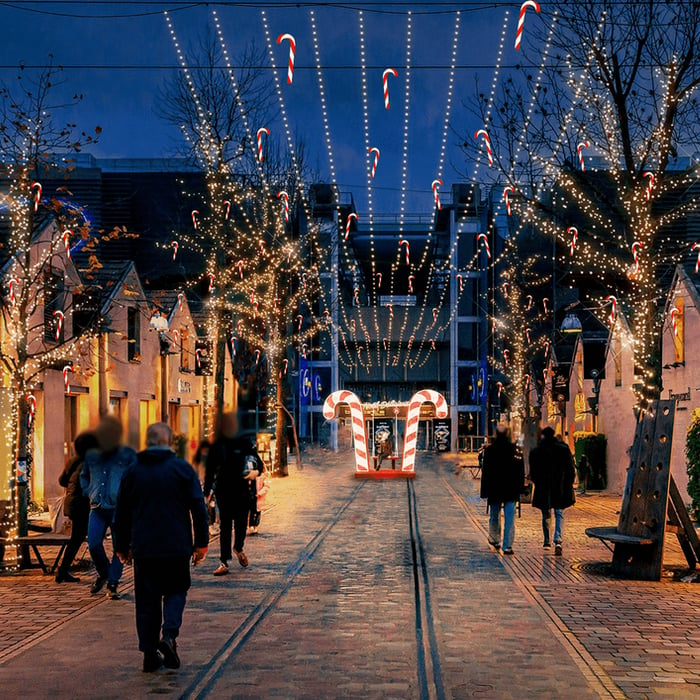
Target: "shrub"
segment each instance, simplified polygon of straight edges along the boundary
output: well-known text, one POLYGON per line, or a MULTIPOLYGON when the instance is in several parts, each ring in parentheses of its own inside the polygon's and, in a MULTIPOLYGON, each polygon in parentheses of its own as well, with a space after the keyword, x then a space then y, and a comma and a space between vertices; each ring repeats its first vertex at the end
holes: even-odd
POLYGON ((580 431, 574 432, 574 454, 577 464, 583 454, 587 455, 590 465, 590 474, 588 478, 587 488, 593 490, 601 490, 607 488, 607 440, 604 434, 580 431))
POLYGON ((696 416, 689 427, 686 436, 686 445, 685 449, 686 457, 688 480, 688 484, 687 489, 691 499, 690 510, 691 514, 695 520, 700 520, 700 417, 696 416))

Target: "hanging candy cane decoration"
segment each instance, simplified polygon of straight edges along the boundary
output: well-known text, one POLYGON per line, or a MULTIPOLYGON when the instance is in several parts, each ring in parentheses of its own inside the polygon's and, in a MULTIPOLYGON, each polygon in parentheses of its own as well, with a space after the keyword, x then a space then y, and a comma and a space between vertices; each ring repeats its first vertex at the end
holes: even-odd
POLYGON ((399 250, 403 244, 404 246, 405 244, 405 259, 406 265, 410 265, 410 245, 408 240, 404 239, 404 240, 399 241, 399 250))
POLYGON ((25 398, 28 404, 28 408, 27 429, 30 430, 33 423, 36 411, 36 397, 32 394, 27 394, 25 398))
POLYGON ((305 342, 301 347, 301 354, 303 359, 306 359, 307 355, 307 350, 308 346, 305 342))
POLYGON ((412 334, 409 338, 407 346, 409 350, 411 349, 412 345, 415 341, 415 335, 412 334))
POLYGON ((295 38, 290 34, 286 33, 278 36, 276 43, 280 44, 285 40, 289 40, 289 56, 288 61, 287 84, 292 84, 293 80, 293 75, 295 60, 296 43, 295 38))
POLYGON ((198 210, 194 210, 191 212, 191 216, 194 230, 198 230, 198 218, 197 218, 200 212, 198 210))
POLYGON ((244 324, 244 320, 242 319, 241 319, 237 322, 236 329, 239 334, 244 324))
POLYGON ((236 349, 236 347, 235 343, 237 342, 238 338, 234 335, 232 335, 230 339, 231 346, 232 356, 235 360, 237 354, 236 349))
POLYGON ((523 379, 525 392, 529 392, 531 381, 531 376, 528 374, 523 377, 523 379))
POLYGON ((433 323, 434 325, 437 321, 439 313, 439 309, 436 307, 435 306, 432 310, 433 319, 433 323))
POLYGON ((351 228, 351 225, 353 218, 357 223, 358 219, 358 215, 353 212, 348 215, 346 222, 345 233, 344 240, 347 240, 349 236, 351 228))
POLYGON ((231 202, 229 200, 225 200, 223 203, 225 207, 225 220, 228 220, 229 218, 231 206, 231 202))
POLYGON ((670 312, 670 316, 672 325, 673 333, 676 338, 679 334, 678 329, 677 315, 681 313, 680 309, 676 307, 673 307, 670 312))
POLYGON ((294 318, 297 322, 297 332, 301 332, 301 330, 303 322, 303 315, 299 314, 294 318))
POLYGON ((548 354, 549 353, 550 345, 551 345, 549 340, 546 340, 544 344, 544 354, 546 358, 548 354))
POLYGON ((277 198, 283 200, 284 210, 284 218, 285 222, 289 222, 289 194, 285 191, 281 191, 277 193, 277 198))
POLYGON ((435 416, 438 418, 445 418, 448 414, 448 409, 446 400, 441 394, 433 390, 428 389, 417 392, 413 395, 409 403, 405 428, 405 438, 402 462, 402 472, 415 472, 415 465, 417 438, 420 416, 420 410, 423 403, 430 402, 435 405, 435 416))
POLYGON ((64 317, 64 313, 60 310, 53 311, 53 316, 56 320, 55 340, 58 341, 60 338, 63 327, 64 317))
POLYGON ((207 276, 209 280, 208 291, 211 294, 215 287, 214 284, 214 278, 215 280, 214 274, 210 272, 211 273, 207 273, 207 276))
POLYGON ((255 365, 256 367, 259 363, 261 353, 260 349, 256 349, 255 352, 255 365))
POLYGON ((390 105, 388 85, 388 79, 389 75, 393 75, 394 77, 398 77, 398 74, 396 70, 392 68, 386 68, 383 73, 383 89, 385 109, 390 109, 390 105))
POLYGON ((177 351, 180 341, 180 335, 178 330, 173 330, 172 333, 171 347, 173 351, 177 351))
POLYGON ((438 188, 439 186, 443 185, 443 181, 439 179, 435 179, 432 183, 432 189, 436 207, 439 211, 442 209, 439 197, 438 188))
POLYGON ((581 171, 585 173, 585 165, 583 156, 582 151, 583 148, 588 149, 590 145, 586 142, 582 142, 578 144, 577 149, 581 171))
POLYGON ((186 298, 184 293, 180 292, 177 297, 178 301, 178 307, 180 312, 182 312, 185 299, 186 298))
POLYGON ((528 311, 532 308, 533 304, 533 296, 528 294, 526 297, 527 303, 525 310, 528 311))
POLYGON ((394 317, 393 306, 392 304, 388 304, 387 307, 389 311, 389 315, 391 321, 394 317))
POLYGON ((386 352, 388 349, 388 340, 385 336, 382 340, 383 348, 386 352))
POLYGON ((356 323, 354 319, 352 319, 349 324, 349 328, 352 333, 355 334, 356 332, 356 323))
POLYGON ((359 399, 354 393, 344 390, 340 390, 332 393, 325 399, 323 407, 323 415, 326 420, 331 420, 337 418, 339 405, 343 403, 347 404, 350 410, 353 433, 356 468, 356 472, 369 472, 367 441, 362 406, 359 399))
POLYGON ((698 249, 698 255, 695 266, 694 271, 696 275, 700 269, 700 243, 694 243, 691 249, 691 252, 697 249, 698 249))
POLYGON ((263 162, 263 156, 262 135, 263 133, 269 136, 270 132, 267 127, 262 127, 258 129, 256 134, 257 138, 257 144, 258 158, 259 162, 263 162))
POLYGON ((505 299, 508 299, 509 294, 508 293, 509 283, 505 281, 502 285, 503 295, 505 299))
POLYGON ((462 293, 463 289, 463 275, 461 274, 457 274, 456 277, 457 282, 458 280, 458 284, 459 292, 462 293))
POLYGON ((301 280, 301 284, 303 289, 305 289, 307 281, 307 274, 304 272, 302 272, 300 276, 301 280))
POLYGON ((529 327, 525 329, 525 336, 527 345, 531 345, 531 327, 530 329, 529 327))
POLYGON ((35 190, 34 197, 34 211, 36 212, 40 203, 41 199, 42 191, 42 186, 39 182, 35 182, 31 184, 31 189, 35 190))
POLYGON ((413 282, 415 278, 415 276, 413 275, 409 275, 408 280, 408 293, 412 295, 414 291, 413 286, 413 282))
POLYGON ((374 179, 380 155, 380 150, 376 147, 372 147, 367 150, 370 155, 374 152, 374 159, 371 167, 370 178, 374 179))
POLYGON ((323 313, 324 319, 324 323, 325 321, 326 325, 330 325, 331 323, 331 317, 329 309, 325 309, 323 313))
POLYGON ((354 300, 356 306, 360 306, 359 288, 355 287, 353 291, 354 300))
POLYGON ((503 354, 504 362, 504 366, 507 367, 509 366, 510 358, 510 350, 508 349, 504 349, 503 354))
POLYGON ((62 370, 64 382, 65 393, 70 394, 71 392, 69 380, 69 372, 73 372, 72 366, 66 365, 62 370))
POLYGON ((201 368, 202 361, 203 351, 201 348, 197 348, 195 352, 196 364, 197 368, 201 368))
POLYGON ((12 308, 16 308, 16 289, 19 285, 19 279, 16 277, 11 277, 8 282, 8 289, 12 308))
POLYGON ((474 136, 476 140, 481 136, 483 137, 486 149, 489 166, 493 166, 493 156, 492 149, 488 133, 485 129, 481 129, 476 131, 474 136))
POLYGON ((616 314, 617 310, 617 298, 611 294, 606 297, 606 302, 611 302, 611 309, 608 320, 610 325, 612 326, 615 319, 616 314))
POLYGON ((651 194, 655 179, 654 173, 648 171, 643 173, 643 177, 649 178, 649 181, 646 193, 646 200, 649 201, 651 197, 651 194))
POLYGON ((286 358, 282 360, 282 374, 283 376, 287 374, 289 361, 286 358))
POLYGON ((542 301, 543 305, 543 309, 545 314, 548 314, 549 310, 548 311, 548 306, 549 298, 545 297, 542 301))
POLYGON ((237 265, 239 273, 240 279, 243 279, 243 269, 245 266, 245 260, 242 259, 237 262, 237 265))
POLYGON ((635 268, 635 274, 639 274, 639 251, 643 246, 639 241, 635 241, 632 245, 632 249, 633 257, 635 268))
POLYGON ((572 239, 570 245, 570 257, 573 257, 578 237, 578 229, 574 226, 570 226, 567 230, 568 234, 572 235, 572 239))
POLYGON ((172 260, 175 262, 179 247, 179 243, 174 240, 171 242, 171 246, 173 250, 172 260))
POLYGON ((503 198, 505 202, 507 216, 512 216, 511 204, 510 200, 509 193, 514 193, 515 189, 511 186, 506 186, 503 191, 503 198))
POLYGON ((540 13, 540 5, 534 0, 526 0, 521 6, 517 28, 514 49, 519 50, 521 45, 525 16, 527 8, 530 7, 534 9, 536 13, 540 13))
POLYGON ((434 352, 436 349, 435 340, 433 339, 429 342, 431 342, 431 348, 434 352))
POLYGON ((377 289, 380 289, 382 284, 382 281, 383 277, 381 272, 377 272, 375 276, 377 280, 377 289))
POLYGON ((72 234, 72 230, 67 229, 62 233, 62 238, 64 245, 66 255, 69 260, 71 259, 70 238, 72 234))
POLYGON ((483 242, 483 246, 487 254, 487 258, 491 260, 491 253, 487 235, 484 233, 479 233, 476 238, 477 242, 477 246, 481 242, 483 242))

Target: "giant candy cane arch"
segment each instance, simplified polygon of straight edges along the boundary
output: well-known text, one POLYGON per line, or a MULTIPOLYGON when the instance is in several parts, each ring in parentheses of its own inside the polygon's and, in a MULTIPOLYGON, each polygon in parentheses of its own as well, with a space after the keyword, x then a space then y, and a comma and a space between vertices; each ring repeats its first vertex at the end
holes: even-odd
POLYGON ((447 404, 445 398, 437 391, 426 389, 418 392, 414 394, 410 401, 407 415, 403 456, 402 461, 402 471, 407 472, 415 472, 415 464, 417 436, 420 414, 420 410, 423 403, 431 402, 435 405, 437 418, 445 418, 448 414, 447 404))
POLYGON ((367 441, 362 406, 360 400, 354 393, 344 390, 339 390, 330 394, 326 399, 323 406, 323 414, 327 421, 336 417, 339 404, 346 403, 350 408, 353 432, 356 466, 356 472, 369 472, 367 441))

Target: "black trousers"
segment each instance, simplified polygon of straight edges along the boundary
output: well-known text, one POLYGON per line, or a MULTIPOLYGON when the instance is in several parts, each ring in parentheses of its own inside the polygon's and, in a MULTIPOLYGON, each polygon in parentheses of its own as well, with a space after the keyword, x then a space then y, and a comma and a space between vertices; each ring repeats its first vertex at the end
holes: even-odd
POLYGON ((81 545, 85 542, 87 534, 90 509, 88 504, 84 507, 74 507, 71 517, 71 534, 70 539, 66 547, 63 558, 59 567, 59 573, 64 574, 68 572, 81 545))
POLYGON ((220 558, 222 562, 229 562, 232 558, 231 541, 233 528, 234 534, 234 549, 240 552, 244 547, 251 504, 250 499, 241 500, 233 502, 219 501, 220 533, 220 558))
POLYGON ((134 559, 134 584, 136 623, 140 652, 151 653, 157 650, 162 625, 163 637, 174 639, 178 636, 185 608, 187 592, 190 586, 190 557, 178 558, 134 559))

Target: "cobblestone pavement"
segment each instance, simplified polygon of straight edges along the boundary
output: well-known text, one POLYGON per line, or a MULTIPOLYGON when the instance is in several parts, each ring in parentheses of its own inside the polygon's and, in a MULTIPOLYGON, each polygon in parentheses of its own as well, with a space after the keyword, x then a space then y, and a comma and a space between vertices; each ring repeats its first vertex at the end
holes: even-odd
MULTIPOLYGON (((599 543, 585 538, 585 526, 615 524, 620 498, 585 496, 568 514, 564 558, 542 552, 538 513, 526 505, 518 522, 515 558, 494 554, 486 544, 484 507, 477 497, 479 484, 446 460, 420 456, 416 481, 358 482, 352 478, 351 456, 315 453, 304 470, 273 484, 260 534, 246 543, 251 566, 221 578, 211 577, 219 544, 214 540, 208 559, 194 574, 180 644, 183 669, 142 675, 136 644, 129 568, 123 587, 126 594, 119 602, 89 596, 89 575, 78 585, 57 585, 37 572, 0 576, 0 685, 2 697, 87 697, 116 698, 149 696, 247 698, 343 698, 700 697, 699 586, 665 579, 662 583, 621 582, 600 574, 594 564, 612 558, 599 543)), ((679 548, 670 546, 667 561, 681 563, 679 548)))

